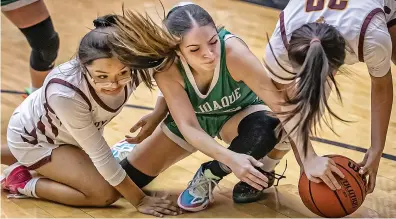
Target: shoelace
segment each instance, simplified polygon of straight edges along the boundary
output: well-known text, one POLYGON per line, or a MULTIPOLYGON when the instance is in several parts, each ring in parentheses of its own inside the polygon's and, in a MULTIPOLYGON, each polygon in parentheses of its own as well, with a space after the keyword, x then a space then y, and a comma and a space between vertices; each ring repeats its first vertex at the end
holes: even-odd
POLYGON ((287 159, 286 161, 285 168, 282 174, 278 174, 270 172, 264 171, 262 172, 264 172, 268 175, 273 177, 277 180, 275 185, 275 183, 274 182, 274 186, 278 186, 280 180, 284 178, 286 178, 286 176, 284 176, 285 173, 287 169, 287 159))
POLYGON ((213 191, 215 187, 219 187, 220 190, 220 188, 217 181, 213 179, 205 177, 203 173, 200 173, 200 175, 194 179, 195 180, 189 182, 189 189, 191 192, 193 196, 197 196, 203 198, 209 193, 208 196, 209 196, 209 200, 212 201, 214 199, 213 196, 213 191), (212 190, 212 182, 214 185, 214 187, 212 190))

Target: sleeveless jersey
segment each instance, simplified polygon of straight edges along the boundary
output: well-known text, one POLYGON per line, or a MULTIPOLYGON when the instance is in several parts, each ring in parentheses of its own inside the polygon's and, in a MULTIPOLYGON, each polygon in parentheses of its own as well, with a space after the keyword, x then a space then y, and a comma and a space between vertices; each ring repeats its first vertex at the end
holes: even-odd
POLYGON ((208 91, 206 95, 202 94, 199 90, 195 82, 193 75, 189 66, 185 60, 181 58, 178 64, 178 68, 184 80, 185 86, 185 90, 187 93, 190 101, 197 115, 197 116, 204 115, 230 115, 250 105, 259 103, 260 101, 256 94, 242 81, 238 82, 234 80, 228 71, 226 61, 225 40, 226 40, 232 37, 236 37, 226 30, 222 29, 219 33, 219 37, 221 45, 221 53, 219 61, 216 67, 212 81, 208 91))
POLYGON ((305 24, 315 22, 327 23, 335 27, 345 39, 346 43, 346 54, 345 63, 350 65, 359 62, 365 62, 369 69, 370 74, 374 76, 381 77, 387 73, 390 69, 391 45, 390 37, 386 23, 386 19, 384 13, 384 0, 308 0, 304 1, 300 0, 291 0, 285 9, 280 13, 279 20, 270 41, 274 51, 275 58, 268 45, 266 49, 265 61, 270 72, 275 72, 277 75, 270 74, 275 81, 285 84, 291 82, 291 75, 282 69, 279 64, 289 71, 294 72, 298 71, 292 67, 288 58, 287 49, 288 45, 293 32, 305 24), (278 59, 279 63, 275 60, 278 59))

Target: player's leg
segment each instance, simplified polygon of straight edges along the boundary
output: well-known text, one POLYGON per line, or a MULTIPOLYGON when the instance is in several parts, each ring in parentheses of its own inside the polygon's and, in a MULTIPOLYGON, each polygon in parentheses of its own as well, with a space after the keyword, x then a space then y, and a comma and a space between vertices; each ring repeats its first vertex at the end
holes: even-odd
POLYGON ((14 157, 9 148, 7 144, 3 144, 2 146, 1 144, 1 164, 10 165, 11 165, 17 162, 16 158, 14 157))
MULTIPOLYGON (((220 134, 221 138, 230 144, 229 149, 238 153, 248 154, 257 159, 264 157, 268 152, 272 150, 278 141, 274 131, 275 127, 279 124, 279 120, 268 115, 265 111, 267 108, 263 105, 253 105, 238 113, 228 120, 221 129, 220 134)), ((195 175, 190 185, 179 197, 178 203, 181 208, 191 211, 199 211, 205 209, 210 202, 213 201, 212 192, 215 186, 224 176, 228 175, 231 171, 227 166, 217 161, 209 161, 211 162, 204 163, 195 175)))
POLYGON ((178 161, 190 155, 191 152, 178 145, 165 134, 159 125, 150 137, 146 138, 141 144, 135 146, 132 152, 125 159, 121 161, 121 165, 126 171, 128 175, 139 187, 143 187, 150 183, 156 176, 178 161))
MULTIPOLYGON (((25 36, 32 50, 30 56, 31 92, 41 87, 47 75, 54 65, 54 63, 58 53, 59 43, 58 35, 54 29, 51 18, 43 0, 30 0, 24 1, 27 4, 22 7, 11 8, 7 8, 7 5, 2 7, 3 13, 14 25, 18 27, 25 36)), ((14 4, 18 4, 17 0, 14 4)), ((12 4, 12 2, 8 7, 12 4)))
MULTIPOLYGON (((31 197, 40 198, 72 206, 97 206, 97 207, 110 205, 120 197, 119 193, 102 177, 95 167, 91 160, 85 152, 76 146, 68 145, 63 145, 52 150, 52 153, 38 162, 28 167, 23 166, 17 163, 4 170, 3 174, 5 175, 7 181, 3 186, 12 193, 19 193, 31 197), (39 173, 39 177, 30 175, 29 169, 33 169, 39 173)), ((30 154, 25 152, 27 148, 17 147, 11 149, 16 156, 24 154, 20 162, 23 163, 23 159, 26 159, 30 154), (24 150, 23 152, 18 150, 24 150)), ((40 148, 35 148, 33 153, 39 153, 40 148)))
MULTIPOLYGON (((221 134, 224 141, 229 142, 237 141, 239 139, 238 134, 240 135, 240 129, 237 130, 234 128, 236 125, 241 126, 244 120, 246 124, 245 127, 251 127, 249 128, 239 127, 250 131, 246 136, 252 136, 248 139, 256 139, 257 143, 251 145, 257 145, 256 148, 257 152, 252 151, 252 156, 259 160, 263 163, 263 167, 257 169, 269 178, 268 185, 265 189, 270 187, 274 184, 275 176, 274 168, 278 164, 280 159, 291 149, 289 141, 284 141, 278 142, 278 139, 274 131, 279 122, 279 120, 269 114, 269 108, 263 105, 257 105, 249 108, 243 113, 236 115, 227 122, 223 128, 221 134), (269 151, 261 149, 259 147, 273 149, 269 151), (261 141, 259 136, 270 140, 261 141)), ((238 203, 257 201, 263 192, 257 190, 243 182, 239 182, 234 188, 233 193, 233 200, 238 203)), ((240 144, 246 144, 247 147, 249 142, 241 138, 240 144)))
POLYGON ((12 165, 3 171, 2 187, 12 193, 16 194, 45 199, 64 204, 75 206, 105 206, 110 204, 118 199, 119 194, 100 174, 87 154, 81 148, 70 145, 63 145, 61 146, 38 141, 34 134, 26 133, 26 125, 21 122, 18 109, 10 119, 7 131, 7 141, 10 150, 18 162, 12 165), (35 170, 40 176, 32 176, 29 170, 35 170))

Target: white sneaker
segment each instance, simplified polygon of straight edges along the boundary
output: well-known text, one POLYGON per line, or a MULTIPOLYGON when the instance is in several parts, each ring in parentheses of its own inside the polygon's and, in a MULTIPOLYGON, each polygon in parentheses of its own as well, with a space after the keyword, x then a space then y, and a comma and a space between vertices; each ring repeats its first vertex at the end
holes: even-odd
POLYGON ((131 144, 126 141, 127 140, 123 140, 113 145, 113 147, 111 149, 113 155, 116 159, 118 163, 128 156, 129 153, 133 150, 136 145, 137 144, 131 144))

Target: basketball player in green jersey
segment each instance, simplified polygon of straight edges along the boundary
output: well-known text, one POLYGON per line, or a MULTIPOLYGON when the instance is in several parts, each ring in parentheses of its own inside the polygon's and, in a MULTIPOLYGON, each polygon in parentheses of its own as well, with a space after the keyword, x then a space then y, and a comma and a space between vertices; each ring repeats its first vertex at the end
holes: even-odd
MULTIPOLYGON (((255 93, 268 102, 273 109, 280 111, 277 100, 282 98, 267 76, 261 64, 242 41, 224 29, 217 29, 211 16, 203 9, 197 5, 189 3, 176 6, 169 12, 164 23, 171 35, 152 22, 127 10, 125 18, 121 18, 115 51, 123 61, 133 67, 139 60, 150 59, 156 62, 161 61, 162 65, 157 68, 161 70, 153 75, 165 98, 171 113, 154 133, 133 150, 121 164, 133 181, 140 180, 139 185, 147 184, 157 175, 174 163, 198 150, 215 159, 202 165, 185 191, 179 196, 178 203, 181 208, 191 211, 204 210, 213 199, 212 192, 215 186, 223 177, 232 172, 242 181, 234 191, 242 195, 259 194, 262 189, 268 187, 268 176, 274 177, 261 169, 262 164, 257 161, 273 149, 278 142, 274 130, 279 124, 279 120, 268 115, 267 108, 255 93), (230 145, 227 150, 212 138, 218 136, 230 145), (144 30, 144 35, 139 34, 139 29, 144 30)), ((299 144, 298 152, 305 162, 304 169, 308 177, 328 178, 332 181, 327 183, 332 189, 341 188, 333 176, 332 171, 343 177, 341 172, 333 165, 329 165, 330 159, 317 156, 310 147, 306 157, 299 144)), ((246 197, 237 197, 240 201, 244 201, 246 197)))

